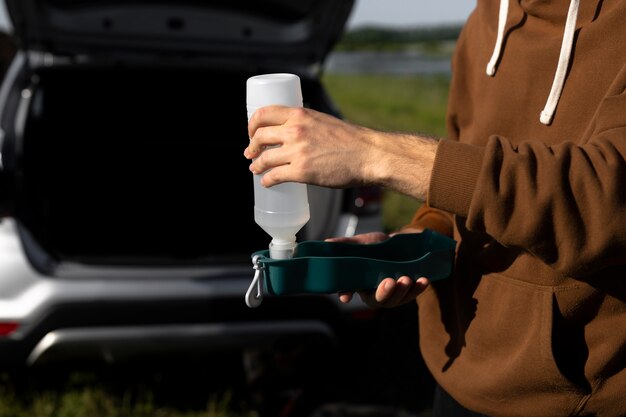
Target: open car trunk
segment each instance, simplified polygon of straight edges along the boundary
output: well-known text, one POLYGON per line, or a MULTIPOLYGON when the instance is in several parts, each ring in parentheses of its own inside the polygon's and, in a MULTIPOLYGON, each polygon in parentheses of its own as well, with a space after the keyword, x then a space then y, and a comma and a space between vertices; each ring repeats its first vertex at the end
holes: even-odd
MULTIPOLYGON (((252 252, 267 248, 271 238, 254 222, 252 176, 242 152, 248 140, 245 101, 245 79, 254 74, 241 71, 220 72, 216 69, 179 67, 103 66, 61 66, 35 69, 31 79, 35 81, 27 109, 22 140, 20 178, 17 200, 17 216, 43 249, 58 260, 95 264, 205 264, 249 261, 252 252)), ((318 225, 308 224, 299 239, 320 239, 328 236, 337 221, 337 213, 319 212, 317 208, 339 207, 340 191, 315 188, 318 194, 310 195, 312 216, 320 220, 318 225)), ((302 78, 305 106, 332 113, 330 105, 318 80, 302 78)))
MULTIPOLYGON (((2 178, 16 179, 15 215, 36 244, 55 260, 99 265, 134 264, 198 264, 249 263, 252 252, 267 248, 271 239, 254 221, 253 177, 242 154, 248 140, 245 85, 250 76, 272 72, 293 72, 301 77, 305 106, 329 113, 334 113, 319 81, 319 68, 342 32, 354 0, 308 0, 300 2, 281 0, 240 1, 158 0, 6 0, 7 7, 25 63, 7 97, 11 104, 3 115, 2 178)), ((342 204, 343 191, 309 187, 311 218, 298 239, 321 239, 335 233, 342 204)))

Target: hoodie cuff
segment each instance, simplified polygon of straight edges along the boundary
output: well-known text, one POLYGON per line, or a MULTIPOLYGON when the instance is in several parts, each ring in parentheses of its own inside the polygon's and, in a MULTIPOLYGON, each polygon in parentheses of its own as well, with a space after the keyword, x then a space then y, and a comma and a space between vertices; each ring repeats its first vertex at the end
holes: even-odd
POLYGON ((425 204, 423 204, 415 213, 410 223, 406 225, 401 229, 412 228, 421 228, 433 230, 447 236, 452 237, 453 235, 453 223, 452 218, 449 214, 438 209, 434 209, 425 204))
POLYGON ((484 153, 484 147, 465 144, 449 140, 440 140, 436 153, 428 194, 427 201, 429 206, 441 209, 463 217, 467 217, 480 172, 484 153))

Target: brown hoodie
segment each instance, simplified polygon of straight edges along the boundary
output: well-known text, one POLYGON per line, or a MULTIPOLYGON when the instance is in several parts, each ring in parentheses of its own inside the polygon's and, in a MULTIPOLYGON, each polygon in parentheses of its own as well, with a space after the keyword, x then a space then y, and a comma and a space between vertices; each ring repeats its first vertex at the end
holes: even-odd
POLYGON ((626 0, 584 0, 576 11, 578 0, 504 0, 499 9, 497 1, 480 0, 461 33, 454 58, 448 117, 449 140, 440 141, 430 186, 428 206, 416 215, 415 224, 444 228, 448 212, 453 214, 454 237, 459 241, 455 273, 450 279, 435 283, 418 297, 421 350, 431 372, 444 389, 467 408, 493 416, 562 416, 575 415, 626 416, 626 0))

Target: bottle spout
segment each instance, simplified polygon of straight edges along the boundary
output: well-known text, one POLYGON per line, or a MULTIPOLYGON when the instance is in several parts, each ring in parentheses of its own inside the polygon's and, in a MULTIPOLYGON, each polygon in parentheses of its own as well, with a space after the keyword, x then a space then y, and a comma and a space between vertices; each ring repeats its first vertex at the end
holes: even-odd
POLYGON ((274 238, 270 243, 269 248, 269 254, 272 259, 291 259, 295 254, 297 244, 294 236, 294 240, 290 240, 278 239, 274 238))

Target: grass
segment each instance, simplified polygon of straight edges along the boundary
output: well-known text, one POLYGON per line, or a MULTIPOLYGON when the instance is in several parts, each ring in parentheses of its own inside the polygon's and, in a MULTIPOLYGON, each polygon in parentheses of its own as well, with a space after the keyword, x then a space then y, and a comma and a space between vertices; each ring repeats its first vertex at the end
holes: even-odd
POLYGON ((165 373, 157 376, 158 372, 146 369, 139 374, 130 372, 104 372, 100 369, 86 370, 63 370, 53 369, 30 374, 27 369, 19 375, 0 374, 0 417, 257 417, 257 413, 237 396, 232 389, 216 389, 190 373, 165 373))
POLYGON ((229 411, 228 397, 222 398, 210 399, 205 411, 182 411, 170 407, 157 405, 149 391, 145 391, 138 396, 128 393, 120 397, 100 387, 85 387, 70 389, 64 392, 48 391, 39 392, 29 398, 18 398, 14 393, 2 392, 0 406, 0 416, 13 417, 103 417, 107 416, 130 417, 225 417, 230 416, 229 411))
MULTIPOLYGON (((409 76, 325 74, 323 81, 329 93, 342 112, 345 119, 351 122, 379 130, 400 132, 421 133, 433 136, 445 136, 445 115, 449 85, 449 75, 433 75, 427 76, 417 75, 409 76)), ((388 190, 383 191, 383 226, 386 231, 393 231, 409 222, 413 214, 421 203, 410 197, 388 190)))
MULTIPOLYGON (((1 392, 0 416, 6 417, 116 417, 229 417, 233 416, 228 394, 221 398, 213 397, 208 398, 205 410, 185 411, 172 407, 158 405, 148 390, 136 396, 129 393, 119 396, 108 391, 101 387, 84 387, 68 390, 62 393, 51 391, 40 392, 29 399, 17 398, 14 393, 1 392)), ((252 417, 255 413, 239 414, 252 417)))

